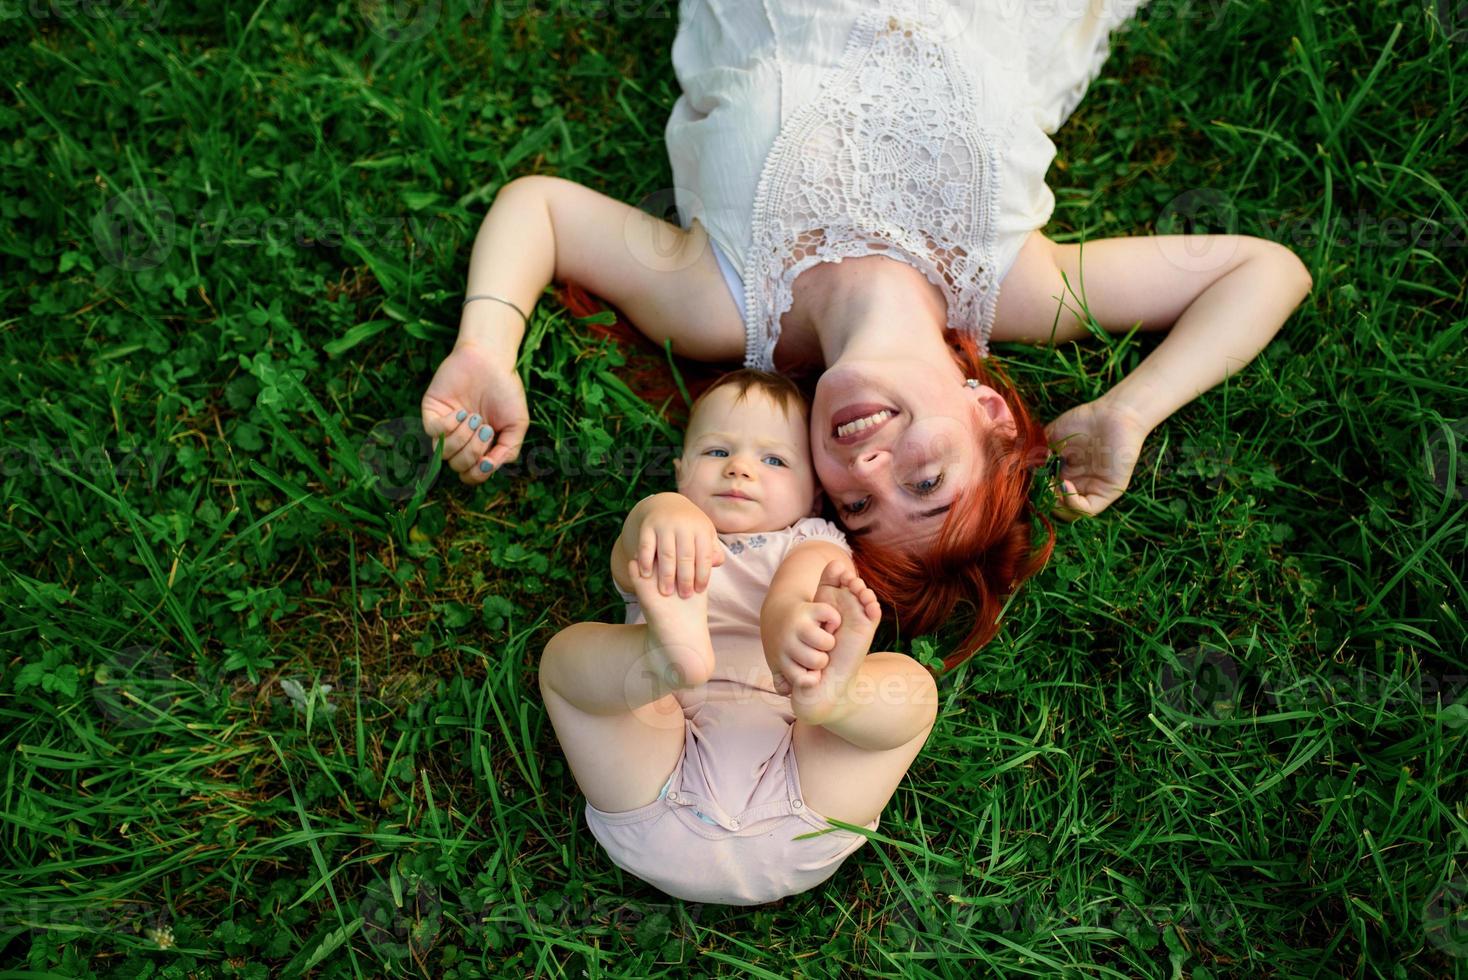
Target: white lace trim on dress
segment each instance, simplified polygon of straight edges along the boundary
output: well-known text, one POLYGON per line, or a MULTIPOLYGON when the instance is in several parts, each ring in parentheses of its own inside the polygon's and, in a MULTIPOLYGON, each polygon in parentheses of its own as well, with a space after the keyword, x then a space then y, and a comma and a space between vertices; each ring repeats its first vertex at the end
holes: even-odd
POLYGON ((973 334, 985 355, 999 290, 994 257, 1001 134, 979 125, 972 78, 959 57, 942 39, 954 35, 928 0, 911 0, 865 13, 854 26, 838 68, 819 95, 784 123, 761 173, 752 213, 752 238, 745 266, 746 366, 771 370, 782 317, 792 304, 792 285, 800 273, 816 263, 883 254, 910 263, 943 291, 947 304, 947 326, 973 334))

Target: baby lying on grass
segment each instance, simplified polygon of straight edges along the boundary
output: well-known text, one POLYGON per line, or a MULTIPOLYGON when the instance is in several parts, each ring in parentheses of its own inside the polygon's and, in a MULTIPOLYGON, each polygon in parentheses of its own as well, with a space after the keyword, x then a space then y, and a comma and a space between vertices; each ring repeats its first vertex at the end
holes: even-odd
POLYGON ((829 824, 827 817, 870 830, 929 733, 936 714, 936 687, 926 668, 901 653, 868 653, 880 615, 877 599, 857 575, 843 533, 818 516, 820 497, 809 454, 808 406, 789 379, 746 369, 722 377, 694 403, 677 472, 678 492, 654 494, 635 505, 612 549, 612 574, 628 608, 627 624, 577 623, 554 636, 542 655, 539 684, 554 729, 586 802, 587 825, 615 864, 668 894, 691 901, 754 906, 804 891, 828 879, 867 837, 829 824))

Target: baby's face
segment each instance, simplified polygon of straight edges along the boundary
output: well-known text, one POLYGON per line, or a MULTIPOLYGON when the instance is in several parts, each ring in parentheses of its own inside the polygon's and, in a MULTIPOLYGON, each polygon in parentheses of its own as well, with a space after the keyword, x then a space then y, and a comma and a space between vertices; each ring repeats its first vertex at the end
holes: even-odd
POLYGON ((719 533, 738 533, 780 530, 818 512, 818 492, 809 450, 808 422, 795 411, 788 418, 784 409, 762 389, 751 386, 740 399, 736 385, 726 385, 711 392, 697 407, 686 433, 682 458, 675 463, 679 492, 693 501, 710 518, 719 533))

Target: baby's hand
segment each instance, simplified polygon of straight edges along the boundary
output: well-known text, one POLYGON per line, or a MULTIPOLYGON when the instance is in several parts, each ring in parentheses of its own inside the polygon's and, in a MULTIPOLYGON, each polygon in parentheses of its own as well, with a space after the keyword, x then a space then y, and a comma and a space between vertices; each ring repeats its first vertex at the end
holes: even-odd
POLYGON ((776 692, 788 696, 796 687, 807 688, 817 683, 828 661, 828 654, 836 644, 835 634, 841 624, 841 616, 834 606, 824 602, 804 602, 793 607, 786 622, 781 625, 779 645, 770 664, 776 692))
POLYGON ((684 598, 706 590, 712 568, 722 564, 726 555, 711 519, 689 500, 681 495, 669 493, 657 495, 642 521, 638 534, 637 565, 643 577, 657 575, 660 594, 671 595, 675 589, 684 598))

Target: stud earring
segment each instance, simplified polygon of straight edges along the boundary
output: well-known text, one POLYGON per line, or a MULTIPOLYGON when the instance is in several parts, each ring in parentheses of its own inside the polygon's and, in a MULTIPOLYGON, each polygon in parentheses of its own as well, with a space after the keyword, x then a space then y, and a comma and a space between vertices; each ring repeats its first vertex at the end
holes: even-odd
POLYGON ((965 380, 965 385, 969 388, 974 389, 979 386, 979 381, 976 379, 970 378, 965 380))

